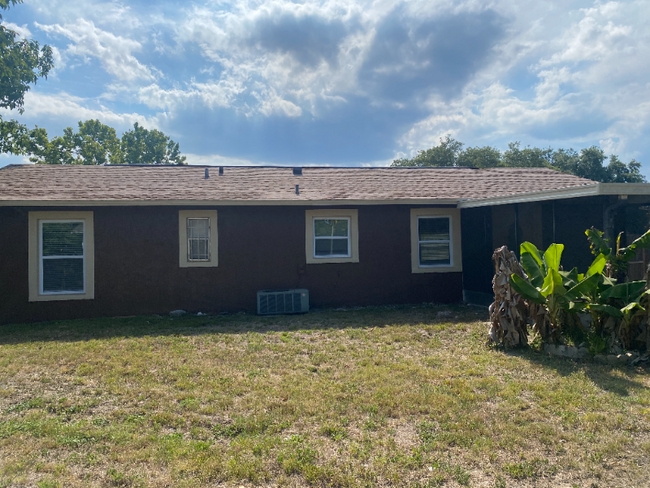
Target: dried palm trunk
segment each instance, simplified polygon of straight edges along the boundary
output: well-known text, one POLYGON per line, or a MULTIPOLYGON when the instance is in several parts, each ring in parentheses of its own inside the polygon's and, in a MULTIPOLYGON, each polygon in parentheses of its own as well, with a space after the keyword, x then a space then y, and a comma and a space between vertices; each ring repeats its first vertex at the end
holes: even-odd
POLYGON ((528 302, 529 312, 529 317, 531 321, 533 330, 538 333, 544 342, 555 342, 557 338, 557 331, 553 326, 550 319, 550 315, 545 305, 537 304, 532 302, 528 302))
POLYGON ((491 325, 489 331, 490 341, 508 347, 515 347, 528 344, 527 331, 527 321, 528 311, 523 298, 513 290, 510 284, 510 277, 513 273, 522 277, 527 278, 514 253, 508 250, 507 246, 503 246, 495 251, 492 258, 495 266, 495 275, 492 281, 495 300, 490 307, 491 325))

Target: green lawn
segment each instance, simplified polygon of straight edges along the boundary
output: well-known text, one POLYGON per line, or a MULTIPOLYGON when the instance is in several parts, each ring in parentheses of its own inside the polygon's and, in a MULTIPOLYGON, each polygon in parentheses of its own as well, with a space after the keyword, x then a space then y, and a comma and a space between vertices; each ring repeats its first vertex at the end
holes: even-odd
POLYGON ((0 327, 0 486, 68 487, 73 486, 351 486, 491 486, 641 487, 650 484, 650 377, 646 368, 608 366, 546 357, 535 351, 506 352, 485 346, 487 312, 467 307, 411 306, 316 312, 300 316, 260 317, 251 315, 124 318, 70 321, 0 327))

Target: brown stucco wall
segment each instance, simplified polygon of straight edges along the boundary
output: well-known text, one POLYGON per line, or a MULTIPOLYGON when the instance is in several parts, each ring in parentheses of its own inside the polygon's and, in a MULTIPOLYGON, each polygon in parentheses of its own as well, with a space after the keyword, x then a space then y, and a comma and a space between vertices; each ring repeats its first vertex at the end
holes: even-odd
POLYGON ((4 231, 0 236, 0 323, 41 321, 68 318, 163 313, 179 308, 194 312, 255 311, 257 290, 264 289, 309 288, 312 307, 348 306, 432 302, 444 303, 457 302, 462 299, 462 273, 412 274, 410 257, 410 206, 358 206, 359 220, 359 263, 307 265, 305 257, 305 207, 244 206, 240 207, 214 207, 218 212, 219 266, 215 268, 179 268, 178 207, 85 207, 74 209, 94 211, 95 243, 95 299, 51 302, 28 302, 28 285, 27 226, 29 210, 65 210, 52 208, 0 208, 0 218, 4 231))

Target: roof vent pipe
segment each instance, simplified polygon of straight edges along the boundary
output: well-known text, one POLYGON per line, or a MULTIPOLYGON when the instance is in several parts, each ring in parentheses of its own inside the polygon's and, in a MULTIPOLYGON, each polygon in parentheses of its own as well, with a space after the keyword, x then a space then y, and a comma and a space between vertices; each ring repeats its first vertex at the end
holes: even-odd
POLYGON ((295 191, 296 195, 300 195, 299 185, 297 183, 295 186, 295 191))
POLYGON ((209 168, 205 168, 205 174, 204 179, 209 179, 209 168))
POLYGON ((218 173, 221 177, 224 173, 224 169, 223 166, 220 166, 219 169, 218 173))
POLYGON ((296 176, 301 176, 302 174, 302 167, 294 167, 293 170, 293 175, 296 176))

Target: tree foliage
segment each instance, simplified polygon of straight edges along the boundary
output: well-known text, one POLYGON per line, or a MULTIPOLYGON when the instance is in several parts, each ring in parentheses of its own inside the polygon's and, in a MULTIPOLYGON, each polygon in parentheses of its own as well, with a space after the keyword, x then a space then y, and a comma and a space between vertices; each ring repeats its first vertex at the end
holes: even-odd
MULTIPOLYGON (((16 109, 22 114, 24 110, 24 95, 30 89, 30 85, 36 83, 38 79, 42 77, 46 78, 53 65, 53 56, 52 49, 46 45, 41 47, 37 41, 25 39, 17 40, 18 34, 4 26, 0 25, 0 107, 12 110, 16 109)), ((7 10, 10 6, 22 2, 22 0, 0 0, 0 9, 7 10)), ((3 17, 0 13, 0 21, 3 17)))
POLYGON ((77 133, 70 127, 64 129, 63 135, 49 139, 45 129, 37 127, 22 136, 16 144, 20 147, 23 153, 29 155, 32 162, 43 164, 75 164, 90 165, 113 164, 184 164, 186 157, 181 155, 179 145, 163 133, 155 129, 149 130, 135 123, 133 129, 125 132, 120 139, 113 128, 103 124, 98 120, 79 121, 77 133))
POLYGON ((640 172, 641 164, 634 160, 626 164, 615 155, 606 156, 601 148, 594 146, 577 151, 570 149, 559 149, 528 147, 522 148, 519 142, 510 143, 507 150, 503 152, 490 146, 463 148, 464 144, 448 135, 440 139, 439 145, 429 149, 420 151, 411 159, 405 158, 393 160, 392 167, 474 167, 478 168, 511 167, 529 168, 534 167, 545 167, 597 181, 618 183, 633 182, 644 182, 645 178, 640 172), (605 164, 608 158, 610 163, 605 164))
POLYGON ((124 133, 121 142, 121 147, 125 164, 183 164, 187 157, 180 155, 179 143, 176 143, 163 133, 155 129, 149 130, 145 129, 136 122, 133 129, 124 133))
MULTIPOLYGON (((35 84, 40 77, 47 78, 47 74, 53 67, 53 56, 51 48, 46 45, 41 48, 37 41, 24 39, 16 40, 18 34, 0 24, 0 107, 11 110, 17 109, 21 115, 24 111, 24 97, 31 84, 35 84)), ((4 120, 0 115, 0 152, 5 153, 24 154, 23 145, 28 136, 28 128, 15 120, 4 120)), ((22 0, 0 0, 0 11, 22 2, 22 0)), ((0 12, 0 21, 3 16, 0 12)))

